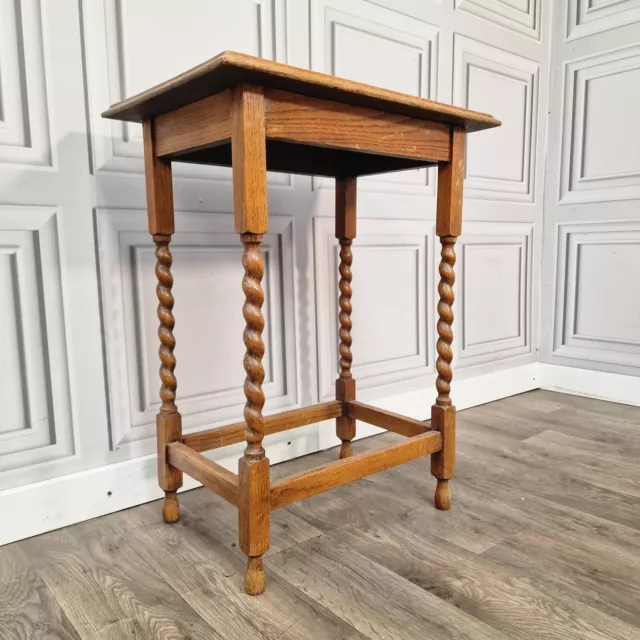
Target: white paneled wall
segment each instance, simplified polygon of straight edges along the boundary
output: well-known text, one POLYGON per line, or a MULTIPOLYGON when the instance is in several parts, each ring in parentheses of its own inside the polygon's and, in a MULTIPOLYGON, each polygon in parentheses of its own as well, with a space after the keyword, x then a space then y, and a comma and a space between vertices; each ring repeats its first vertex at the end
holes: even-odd
POLYGON ((531 354, 532 332, 533 235, 535 225, 530 223, 496 223, 472 221, 466 224, 465 231, 458 245, 458 275, 459 289, 457 314, 462 321, 458 331, 458 368, 469 367, 482 363, 493 363, 531 354), (492 322, 479 322, 478 318, 491 318, 492 322))
MULTIPOLYGON (((570 389, 581 386, 582 373, 574 368, 634 376, 633 391, 622 398, 635 403, 640 395, 640 295, 637 290, 640 279, 640 139, 640 3, 636 0, 599 1, 591 0, 569 0, 569 14, 561 13, 553 23, 553 57, 545 202, 541 359, 560 380, 555 386, 570 389)), ((592 374, 591 378, 602 381, 594 394, 606 397, 622 384, 617 377, 592 374)))
MULTIPOLYGON (((458 245, 454 401, 461 407, 537 387, 538 318, 551 3, 547 0, 58 0, 0 0, 0 294, 4 303, 0 326, 3 343, 0 440, 0 512, 11 514, 0 530, 0 543, 156 498, 154 416, 158 406, 154 257, 147 231, 140 127, 101 119, 100 113, 111 104, 182 71, 228 48, 494 114, 505 123, 502 128, 472 135, 468 144, 464 234, 458 245)), ((612 293, 603 283, 620 274, 615 260, 640 267, 633 245, 640 236, 628 199, 638 196, 637 132, 627 132, 625 144, 609 148, 604 142, 624 131, 622 121, 640 105, 621 99, 610 105, 609 92, 637 83, 640 56, 637 48, 603 48, 596 57, 567 59, 566 113, 590 107, 563 139, 556 122, 557 150, 563 159, 552 207, 560 213, 566 202, 626 201, 615 224, 558 213, 558 248, 565 289, 557 299, 580 301, 574 308, 555 310, 564 323, 547 350, 594 360, 606 352, 618 368, 631 366, 640 341, 636 325, 627 318, 602 322, 592 314, 612 293), (606 130, 592 118, 611 107, 617 115, 606 130), (605 149, 583 146, 590 136, 605 149), (599 275, 593 265, 612 259, 599 275)), ((434 232, 436 172, 423 170, 362 179, 359 190, 359 226, 354 251, 354 369, 361 399, 426 419, 434 398, 436 297, 439 244, 434 232)), ((176 308, 178 400, 187 433, 239 419, 243 407, 241 245, 233 232, 231 180, 228 169, 179 164, 173 172, 178 230, 173 243, 176 308)), ((269 176, 270 231, 265 240, 266 411, 271 413, 332 398, 337 367, 337 252, 333 229, 333 181, 274 173, 269 176)), ((555 27, 584 42, 599 24, 618 25, 639 12, 638 2, 590 3, 579 1, 572 15, 576 22, 555 27)), ((274 463, 337 443, 329 422, 267 438, 268 455, 274 463)), ((241 445, 215 453, 221 462, 234 470, 241 445)), ((638 313, 637 299, 625 299, 621 282, 615 292, 628 315, 638 313)), ((362 424, 360 436, 376 431, 362 424)))

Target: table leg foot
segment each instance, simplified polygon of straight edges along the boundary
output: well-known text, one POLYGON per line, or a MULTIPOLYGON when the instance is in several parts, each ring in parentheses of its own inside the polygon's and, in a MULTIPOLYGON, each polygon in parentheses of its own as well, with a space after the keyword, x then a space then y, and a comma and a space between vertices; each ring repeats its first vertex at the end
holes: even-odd
POLYGON ((248 557, 248 560, 245 575, 245 590, 248 595, 259 595, 264 592, 266 585, 266 575, 262 560, 262 556, 257 556, 255 557, 248 557))
POLYGON ((180 514, 180 507, 176 491, 166 491, 163 508, 163 518, 165 523, 172 524, 178 521, 180 514))
POLYGON ((445 479, 438 479, 435 494, 435 505, 438 510, 449 510, 451 507, 451 495, 449 483, 449 480, 445 479))

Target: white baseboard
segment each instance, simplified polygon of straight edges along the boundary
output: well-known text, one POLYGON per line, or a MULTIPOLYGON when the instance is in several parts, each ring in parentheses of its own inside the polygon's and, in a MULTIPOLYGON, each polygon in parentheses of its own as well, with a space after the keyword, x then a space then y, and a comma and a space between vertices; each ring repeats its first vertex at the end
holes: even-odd
MULTIPOLYGON (((0 513, 6 514, 0 526, 0 546, 104 515, 162 498, 164 494, 158 486, 156 454, 88 470, 0 492, 0 513)), ((308 427, 298 428, 296 437, 271 444, 265 439, 269 459, 274 464, 318 450, 316 434, 308 427)), ((211 457, 226 468, 236 473, 238 462, 243 446, 233 445, 226 450, 218 449, 211 457)), ((201 484, 185 475, 182 491, 197 488, 201 484)))
MULTIPOLYGON (((526 365, 473 377, 454 380, 451 394, 453 402, 458 410, 462 410, 535 389, 540 388, 539 373, 539 363, 532 363, 526 365)), ((428 419, 430 415, 430 407, 435 399, 435 390, 429 400, 425 403, 425 391, 417 391, 383 399, 372 404, 389 411, 393 411, 417 419, 428 419)))
MULTIPOLYGON (((539 362, 477 376, 454 380, 451 396, 457 410, 462 410, 535 389, 539 388, 539 362)), ((419 420, 429 419, 432 405, 436 396, 435 379, 421 389, 380 399, 370 400, 365 393, 362 401, 376 406, 385 410, 401 414, 419 420), (431 389, 427 393, 424 389, 431 389)), ((340 444, 340 440, 336 437, 333 429, 328 428, 320 430, 318 450, 323 450, 340 444)), ((367 437, 383 432, 384 430, 374 426, 358 422, 356 439, 367 437)))
POLYGON ((538 362, 475 377, 458 380, 455 385, 455 392, 451 391, 454 403, 458 410, 462 410, 504 398, 540 388, 540 379, 539 364, 538 362))
MULTIPOLYGON (((5 491, 0 494, 0 513, 13 515, 4 518, 0 531, 0 545, 8 543, 161 498, 162 494, 157 485, 156 472, 156 456, 152 455, 81 472, 5 491)), ((452 395, 456 407, 461 410, 541 387, 547 389, 590 396, 630 404, 638 404, 640 397, 640 379, 623 376, 536 363, 519 367, 457 380, 452 395)), ((332 446, 337 443, 332 426, 328 423, 319 429, 314 426, 304 427, 286 435, 280 434, 268 437, 265 443, 270 461, 274 464, 332 446)), ((431 398, 426 399, 425 390, 392 396, 373 403, 385 409, 420 419, 428 417, 431 398)), ((235 445, 225 450, 217 450, 212 458, 235 473, 242 445, 235 445)), ((358 437, 365 437, 381 430, 358 423, 358 437)), ((199 484, 186 476, 184 490, 195 488, 199 484)))
POLYGON ((570 367, 540 363, 540 377, 542 389, 582 396, 636 406, 640 406, 640 377, 570 367))

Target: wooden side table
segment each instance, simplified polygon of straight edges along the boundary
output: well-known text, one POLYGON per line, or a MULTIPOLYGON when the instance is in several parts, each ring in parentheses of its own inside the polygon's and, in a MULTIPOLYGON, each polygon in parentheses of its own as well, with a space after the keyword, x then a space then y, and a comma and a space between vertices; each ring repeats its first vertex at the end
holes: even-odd
POLYGON ((225 52, 174 79, 112 106, 103 117, 143 123, 149 231, 155 243, 160 349, 161 406, 157 419, 158 469, 160 486, 165 492, 163 516, 167 524, 179 520, 178 493, 185 472, 238 508, 240 546, 248 558, 245 580, 247 594, 261 594, 266 586, 262 555, 269 549, 269 511, 424 455, 431 455, 431 472, 437 479, 435 502, 437 509, 451 508, 449 481, 454 472, 455 436, 455 408, 450 400, 455 242, 461 232, 465 142, 466 133, 500 125, 490 116, 232 52, 225 52), (356 235, 356 181, 359 176, 437 165, 439 170, 436 231, 442 243, 439 284, 436 401, 432 409, 430 430, 419 422, 356 401, 356 385, 351 372, 351 244, 356 235), (232 166, 233 176, 235 229, 243 244, 244 335, 246 372, 244 422, 183 436, 176 403, 175 348, 170 243, 174 225, 171 161, 232 166), (340 374, 336 384, 336 400, 264 418, 263 367, 263 261, 259 245, 268 228, 266 170, 336 177, 336 236, 340 242, 339 321, 340 374), (264 435, 334 418, 341 443, 340 460, 270 483, 269 463, 262 443, 264 435), (406 436, 406 441, 353 456, 351 446, 357 419, 406 436), (245 440, 247 444, 236 475, 203 456, 202 452, 245 440))

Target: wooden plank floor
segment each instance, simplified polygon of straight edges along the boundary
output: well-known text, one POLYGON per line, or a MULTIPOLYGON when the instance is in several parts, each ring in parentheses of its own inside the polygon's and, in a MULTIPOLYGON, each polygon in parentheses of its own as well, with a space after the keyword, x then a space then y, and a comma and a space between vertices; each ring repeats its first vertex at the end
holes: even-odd
MULTIPOLYGON (((244 559, 236 544, 236 510, 203 488, 180 495, 184 514, 176 526, 161 523, 159 502, 138 507, 0 548, 0 636, 1 640, 63 639, 114 640, 135 638, 256 640, 457 639, 640 640, 640 409, 537 390, 459 413, 457 477, 453 480, 453 511, 440 513, 433 508, 434 483, 426 460, 412 462, 274 512, 272 519, 272 546, 267 555, 268 587, 264 595, 253 599, 242 592, 244 559)), ((273 467, 276 478, 336 458, 337 448, 273 467)), ((399 441, 401 436, 385 434, 355 443, 355 451, 399 441)))

